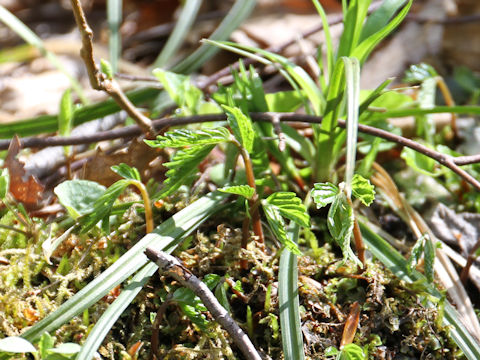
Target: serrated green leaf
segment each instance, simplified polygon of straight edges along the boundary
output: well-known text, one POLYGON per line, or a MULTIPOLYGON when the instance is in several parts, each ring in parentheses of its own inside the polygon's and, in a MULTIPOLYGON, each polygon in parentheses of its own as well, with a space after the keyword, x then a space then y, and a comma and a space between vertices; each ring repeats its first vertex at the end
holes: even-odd
POLYGON ((350 244, 354 223, 353 209, 349 204, 343 191, 341 191, 336 196, 329 210, 327 220, 327 226, 331 235, 340 247, 342 251, 344 259, 350 259, 352 260, 361 266, 361 263, 351 249, 350 244))
POLYGON ((239 185, 237 186, 229 186, 217 189, 219 191, 227 193, 239 195, 251 200, 256 190, 248 185, 239 185))
POLYGON ((312 189, 311 194, 314 201, 317 206, 317 208, 321 208, 333 202, 339 192, 338 186, 328 182, 323 183, 314 183, 314 189, 312 189))
POLYGON ((20 353, 35 352, 37 351, 33 345, 28 341, 20 337, 15 336, 11 336, 1 339, 0 340, 0 351, 12 353, 20 353))
POLYGON ((140 173, 139 172, 135 167, 131 167, 124 163, 120 163, 122 164, 112 166, 111 169, 113 171, 120 176, 126 179, 132 180, 141 181, 140 173))
POLYGON ((303 255, 295 242, 294 242, 287 236, 285 228, 285 223, 280 213, 276 207, 265 202, 264 201, 263 207, 267 220, 272 231, 277 239, 288 249, 293 253, 297 255, 303 255))
POLYGON ((238 108, 222 105, 222 107, 226 112, 229 125, 231 128, 235 137, 244 148, 250 153, 252 152, 255 133, 254 132, 251 120, 238 108))
POLYGON ((308 228, 310 227, 310 217, 305 206, 303 204, 300 198, 296 197, 295 193, 291 192, 276 192, 271 195, 266 199, 267 203, 275 207, 283 217, 287 218, 293 221, 299 225, 308 228))
POLYGON ((356 173, 353 177, 351 187, 352 185, 352 191, 354 196, 361 201, 364 205, 369 206, 373 201, 375 197, 375 193, 374 186, 370 182, 370 181, 366 179, 362 176, 356 173))
POLYGON ((80 216, 85 215, 93 211, 96 201, 105 193, 106 189, 104 186, 92 181, 86 180, 70 180, 63 182, 54 188, 54 193, 56 194, 61 205, 65 207, 72 218, 76 219, 80 216))
POLYGON ((7 194, 9 190, 9 186, 10 182, 9 172, 7 168, 3 168, 0 172, 0 200, 3 200, 7 194))
POLYGON ((115 202, 120 195, 130 183, 129 180, 119 180, 108 188, 95 202, 93 211, 91 213, 80 219, 80 223, 82 224, 81 233, 85 233, 95 226, 100 220, 104 220, 108 221, 108 217, 115 202))
POLYGON ((216 145, 206 145, 204 146, 197 146, 190 148, 177 151, 173 158, 170 162, 163 164, 169 169, 166 174, 167 178, 164 182, 164 187, 154 197, 154 199, 162 198, 173 194, 181 186, 190 180, 190 179, 197 171, 198 166, 214 147, 216 145))
POLYGON ((172 147, 173 148, 188 146, 211 145, 230 141, 231 135, 227 128, 222 127, 218 127, 213 129, 205 129, 196 131, 185 129, 179 129, 165 133, 163 136, 157 136, 156 140, 143 140, 150 146, 156 148, 172 147))

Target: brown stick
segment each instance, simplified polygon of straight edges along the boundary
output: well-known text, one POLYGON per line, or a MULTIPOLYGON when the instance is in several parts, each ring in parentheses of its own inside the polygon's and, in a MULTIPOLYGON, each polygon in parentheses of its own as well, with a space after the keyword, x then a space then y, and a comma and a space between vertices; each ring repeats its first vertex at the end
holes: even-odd
POLYGON ((104 91, 112 97, 122 109, 126 111, 129 116, 133 118, 143 132, 149 137, 155 134, 151 120, 138 111, 135 107, 125 95, 117 82, 113 79, 108 79, 100 70, 94 59, 93 50, 93 32, 87 22, 80 0, 71 0, 72 8, 76 22, 82 38, 82 46, 80 54, 85 64, 89 78, 90 83, 92 87, 97 90, 104 91))
MULTIPOLYGON (((480 182, 465 171, 459 167, 461 166, 480 162, 480 155, 454 157, 447 154, 443 154, 427 147, 413 140, 400 136, 394 134, 384 130, 359 123, 358 128, 359 132, 379 137, 397 144, 408 147, 433 159, 450 169, 480 192, 480 182)), ((59 146, 74 145, 91 143, 103 140, 109 140, 119 138, 127 138, 137 136, 141 134, 139 126, 134 125, 124 128, 98 133, 93 136, 65 137, 33 138, 27 138, 21 139, 22 147, 36 147, 59 146)), ((164 118, 153 121, 152 125, 155 129, 159 129, 170 126, 204 122, 227 120, 225 114, 213 114, 211 115, 199 115, 175 118, 164 118)), ((318 116, 290 113, 281 113, 277 115, 282 122, 322 123, 322 117, 318 116)), ((250 113, 252 121, 261 121, 272 122, 272 113, 250 113)), ((0 142, 0 150, 4 150, 8 148, 11 140, 4 140, 0 142)), ((345 128, 345 121, 340 119, 336 121, 339 127, 345 128)))
POLYGON ((218 301, 214 295, 205 284, 196 277, 190 270, 185 267, 174 257, 166 253, 147 247, 145 251, 146 256, 158 266, 160 271, 164 272, 171 276, 183 286, 188 288, 194 292, 202 301, 206 307, 215 319, 229 334, 235 343, 242 352, 246 359, 251 360, 261 360, 261 357, 248 337, 218 301))

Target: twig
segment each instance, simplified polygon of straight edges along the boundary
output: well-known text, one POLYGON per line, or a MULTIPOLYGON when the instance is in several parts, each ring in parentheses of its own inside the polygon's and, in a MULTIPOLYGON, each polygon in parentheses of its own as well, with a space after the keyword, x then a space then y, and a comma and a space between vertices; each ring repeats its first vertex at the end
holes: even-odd
MULTIPOLYGON (((384 130, 366 125, 358 124, 358 131, 362 133, 372 135, 410 148, 435 160, 450 169, 480 192, 480 182, 460 167, 461 166, 480 162, 480 155, 454 157, 450 155, 441 153, 427 147, 415 141, 389 132, 384 130)), ((137 136, 141 134, 139 127, 135 125, 123 128, 98 133, 93 136, 63 137, 35 138, 26 138, 20 140, 23 148, 33 147, 62 146, 84 144, 120 138, 127 138, 137 136)), ((223 114, 213 114, 209 115, 199 115, 175 118, 171 117, 163 118, 151 122, 154 129, 161 129, 170 126, 175 126, 187 124, 215 121, 225 121, 227 117, 223 114)), ((274 115, 278 115, 280 122, 321 123, 323 117, 310 115, 290 113, 270 113, 250 113, 252 121, 260 121, 271 122, 274 115)), ((4 150, 8 148, 11 140, 2 140, 0 143, 0 150, 4 150)), ((337 123, 340 128, 345 128, 345 120, 338 119, 337 123)))
POLYGON ((86 66, 91 86, 93 89, 104 91, 111 96, 120 107, 127 112, 129 116, 133 118, 145 134, 152 136, 155 134, 154 130, 152 126, 151 120, 138 111, 126 96, 118 84, 114 79, 110 79, 104 74, 100 70, 94 59, 93 52, 93 32, 88 24, 83 10, 81 6, 80 0, 71 0, 72 7, 77 25, 81 34, 82 42, 82 46, 80 54, 86 66))
POLYGON ((468 278, 470 269, 473 263, 477 258, 478 257, 476 254, 477 251, 480 247, 480 238, 479 238, 474 246, 470 251, 468 255, 467 261, 461 272, 460 278, 464 286, 466 285, 468 278))
POLYGON ((248 337, 233 319, 229 315, 206 285, 197 278, 190 270, 185 267, 174 257, 164 252, 147 247, 145 251, 146 256, 158 266, 161 272, 165 272, 179 282, 181 285, 190 289, 199 297, 218 323, 225 328, 245 357, 249 360, 261 360, 260 356, 248 337))

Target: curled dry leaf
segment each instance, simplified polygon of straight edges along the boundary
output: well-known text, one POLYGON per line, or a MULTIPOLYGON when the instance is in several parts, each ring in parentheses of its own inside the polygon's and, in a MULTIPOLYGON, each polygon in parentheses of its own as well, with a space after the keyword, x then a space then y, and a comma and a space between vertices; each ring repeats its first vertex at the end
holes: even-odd
POLYGON ((10 185, 9 190, 11 194, 15 199, 23 204, 29 210, 37 208, 41 199, 42 199, 44 187, 33 175, 28 175, 25 170, 23 163, 16 158, 21 149, 20 139, 16 135, 12 140, 10 144, 6 158, 5 157, 4 167, 8 169, 10 178, 10 185))

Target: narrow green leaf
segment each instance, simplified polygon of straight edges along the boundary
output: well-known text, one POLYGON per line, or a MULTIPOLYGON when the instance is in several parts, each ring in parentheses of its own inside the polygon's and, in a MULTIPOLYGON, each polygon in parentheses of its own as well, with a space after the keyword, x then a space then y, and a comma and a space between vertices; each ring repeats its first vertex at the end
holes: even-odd
POLYGON ((154 199, 162 198, 171 195, 183 185, 190 181, 191 178, 197 171, 198 166, 214 147, 216 145, 206 145, 204 146, 197 146, 177 151, 173 158, 170 162, 163 164, 169 169, 166 174, 167 178, 164 182, 164 186, 159 193, 155 194, 154 199))
POLYGON ((337 59, 344 56, 352 56, 353 51, 359 42, 363 26, 371 0, 353 0, 349 2, 347 9, 344 9, 344 29, 339 42, 339 47, 337 51, 337 59))
POLYGON ((276 208, 281 215, 286 218, 291 220, 297 224, 304 227, 309 228, 310 226, 310 217, 305 206, 300 198, 296 197, 295 193, 291 192, 275 192, 266 199, 267 203, 276 208))
POLYGON ((430 283, 433 283, 434 277, 434 270, 435 252, 435 248, 432 241, 428 235, 426 235, 425 240, 424 247, 424 251, 425 269, 424 267, 425 276, 430 283))
POLYGON ((60 204, 66 208, 69 214, 73 219, 77 219, 78 217, 92 212, 96 201, 105 193, 106 189, 104 186, 92 181, 86 180, 68 180, 70 181, 65 181, 55 187, 54 192, 57 196, 60 204))
POLYGON ((366 179, 362 176, 358 174, 355 174, 352 181, 352 191, 354 196, 361 201, 364 205, 369 206, 373 201, 375 197, 375 193, 374 186, 370 182, 370 181, 366 179))
POLYGON ((263 208, 268 222, 271 229, 278 241, 279 241, 289 250, 294 254, 299 255, 303 255, 295 242, 294 242, 287 236, 285 228, 285 223, 280 213, 276 207, 271 205, 266 202, 263 202, 263 208))
MULTIPOLYGON (((225 40, 229 38, 231 33, 251 14, 256 4, 256 0, 236 0, 234 4, 228 13, 224 18, 221 23, 210 36, 209 39, 214 40, 225 40)), ((196 70, 217 53, 218 49, 204 44, 193 53, 179 63, 172 67, 172 71, 179 73, 190 73, 196 70)))
POLYGON ((317 206, 317 208, 321 208, 326 206, 334 201, 339 192, 338 186, 328 182, 324 183, 314 183, 314 189, 312 189, 311 194, 314 201, 317 206))
POLYGON ((424 251, 424 244, 425 236, 420 236, 415 243, 410 252, 410 256, 407 261, 406 266, 406 268, 409 276, 410 276, 415 269, 419 262, 424 251))
POLYGON ((394 18, 384 27, 368 37, 361 42, 350 55, 359 59, 360 63, 364 63, 368 56, 379 43, 386 37, 401 23, 408 13, 413 2, 413 0, 409 0, 408 2, 395 18, 394 18))
POLYGON ((246 150, 251 153, 253 149, 254 138, 255 134, 250 118, 242 112, 239 108, 222 105, 222 106, 226 113, 229 125, 231 128, 235 137, 246 150))
POLYGON ((318 0, 313 0, 314 5, 321 18, 323 26, 323 31, 325 38, 325 43, 327 51, 326 55, 327 59, 327 68, 326 75, 329 80, 333 71, 335 54, 334 52, 333 43, 327 16, 321 4, 318 0))
MULTIPOLYGON (((304 360, 303 339, 301 327, 300 314, 299 310, 298 279, 297 256, 286 248, 282 253, 280 260, 278 279, 278 291, 282 344, 283 351, 285 360, 304 360)), ((288 236, 294 243, 298 242, 299 231, 300 227, 296 224, 292 222, 288 229, 288 236)))
POLYGON ((177 129, 166 133, 162 136, 157 136, 156 140, 144 140, 151 147, 159 148, 170 147, 174 148, 187 146, 210 145, 216 144, 224 142, 229 142, 231 138, 230 132, 225 127, 216 127, 218 128, 210 129, 196 130, 196 131, 185 129, 177 129))
POLYGON ((341 57, 344 63, 346 81, 347 99, 347 133, 346 156, 345 183, 345 187, 348 199, 351 197, 352 185, 352 180, 354 173, 356 158, 357 139, 358 131, 358 116, 359 106, 360 84, 360 64, 356 58, 341 57))
POLYGON ((367 19, 363 27, 361 35, 360 42, 372 35, 386 26, 394 14, 405 4, 406 0, 389 0, 387 1, 383 1, 379 8, 372 13, 367 19))
POLYGON ((10 181, 9 172, 7 168, 3 168, 0 172, 0 200, 3 200, 7 194, 9 190, 10 181))
POLYGON ((107 79, 113 79, 114 73, 116 72, 114 72, 112 64, 106 60, 102 58, 100 61, 101 72, 106 75, 107 79))
POLYGON ((157 68, 153 70, 154 76, 160 81, 164 88, 168 93, 171 99, 180 107, 186 107, 191 113, 195 114, 199 103, 203 96, 202 91, 192 84, 189 76, 172 72, 157 68))
POLYGON ((82 226, 81 233, 86 233, 92 228, 101 220, 110 215, 111 210, 114 204, 117 199, 130 183, 129 180, 119 180, 108 188, 95 202, 93 211, 89 214, 79 219, 82 226))
MULTIPOLYGON (((33 118, 23 119, 10 123, 0 124, 0 138, 5 139, 10 139, 16 134, 23 137, 58 131, 58 115, 41 115, 33 118)), ((74 126, 118 112, 120 108, 112 98, 98 103, 75 109, 73 122, 74 126)), ((143 88, 131 91, 126 94, 129 99, 136 105, 152 100, 159 94, 159 90, 155 88, 143 88)))
POLYGON ((60 110, 58 116, 58 123, 59 135, 66 136, 70 135, 72 125, 74 109, 70 88, 63 93, 60 104, 60 110))
POLYGON ((248 185, 240 185, 236 186, 228 186, 221 188, 217 190, 226 193, 234 194, 242 196, 249 200, 252 199, 252 198, 255 193, 255 189, 251 187, 248 185))
POLYGON ((48 352, 53 353, 68 355, 76 354, 80 351, 82 347, 78 344, 74 343, 63 343, 56 347, 48 350, 48 352))
POLYGON ((28 341, 20 337, 15 336, 6 337, 0 340, 0 351, 12 353, 25 353, 29 352, 31 353, 37 351, 33 345, 28 341))
POLYGON ((165 45, 155 61, 153 65, 154 68, 163 67, 173 60, 176 52, 180 48, 189 32, 195 20, 203 1, 201 0, 187 0, 183 3, 183 7, 174 28, 169 37, 165 45))
POLYGON ((135 167, 131 167, 124 163, 120 163, 122 164, 111 166, 111 170, 120 176, 128 180, 134 180, 142 182, 141 181, 141 177, 139 172, 135 167))
POLYGON ((112 78, 114 73, 118 71, 118 63, 120 58, 121 52, 121 35, 120 28, 122 21, 122 14, 123 0, 107 0, 107 19, 109 30, 108 45, 109 43, 109 58, 111 65, 111 72, 105 72, 109 78, 112 78))

